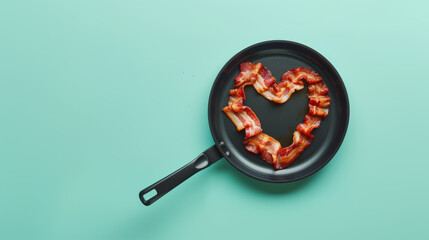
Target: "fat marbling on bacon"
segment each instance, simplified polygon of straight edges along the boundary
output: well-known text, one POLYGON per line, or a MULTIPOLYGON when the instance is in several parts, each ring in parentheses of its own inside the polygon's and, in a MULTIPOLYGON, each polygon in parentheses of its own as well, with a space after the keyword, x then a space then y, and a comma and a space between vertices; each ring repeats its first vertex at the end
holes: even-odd
POLYGON ((235 89, 230 90, 230 97, 227 105, 223 110, 234 124, 239 132, 245 128, 245 138, 244 145, 246 150, 256 154, 261 154, 261 158, 268 163, 273 164, 275 169, 282 169, 287 167, 302 154, 302 153, 311 143, 314 137, 311 133, 312 130, 319 127, 323 118, 329 114, 330 99, 327 86, 322 82, 322 78, 315 72, 303 67, 290 70, 283 74, 281 81, 277 83, 269 70, 260 63, 253 64, 249 62, 245 62, 240 64, 240 73, 235 79, 235 89), (262 132, 261 124, 255 113, 248 107, 243 104, 245 98, 244 87, 252 84, 257 92, 269 100, 280 104, 286 102, 295 91, 300 90, 304 87, 303 79, 308 83, 309 112, 305 117, 303 123, 299 124, 293 136, 293 142, 290 146, 283 148, 277 140, 262 132))

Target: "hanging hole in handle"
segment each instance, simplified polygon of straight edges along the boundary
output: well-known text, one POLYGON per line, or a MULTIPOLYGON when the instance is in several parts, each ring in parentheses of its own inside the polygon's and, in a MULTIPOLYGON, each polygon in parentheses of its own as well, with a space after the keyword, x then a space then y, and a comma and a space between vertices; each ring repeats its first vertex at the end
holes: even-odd
POLYGON ((209 165, 209 161, 207 157, 203 154, 201 155, 196 159, 194 164, 195 168, 200 170, 208 166, 209 165))
POLYGON ((156 196, 158 193, 156 190, 157 189, 152 189, 152 190, 148 192, 143 195, 143 199, 146 201, 148 201, 152 198, 156 196))

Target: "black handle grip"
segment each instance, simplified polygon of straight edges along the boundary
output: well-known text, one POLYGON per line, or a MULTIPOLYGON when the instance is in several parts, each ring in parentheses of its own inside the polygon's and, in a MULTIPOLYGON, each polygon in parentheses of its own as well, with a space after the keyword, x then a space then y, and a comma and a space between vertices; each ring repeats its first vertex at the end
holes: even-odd
POLYGON ((223 157, 215 145, 213 145, 189 163, 166 177, 148 187, 144 189, 139 193, 139 197, 143 204, 147 206, 151 205, 152 203, 156 201, 167 193, 171 190, 196 173, 205 168, 211 165, 223 157), (147 199, 144 198, 144 195, 152 191, 156 191, 154 196, 150 197, 147 199))

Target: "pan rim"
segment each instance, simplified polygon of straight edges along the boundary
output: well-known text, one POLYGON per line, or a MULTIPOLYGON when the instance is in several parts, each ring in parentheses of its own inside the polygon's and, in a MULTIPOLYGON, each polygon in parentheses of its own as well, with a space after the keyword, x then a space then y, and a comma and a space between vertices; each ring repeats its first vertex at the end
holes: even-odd
POLYGON ((283 183, 296 181, 310 176, 317 172, 330 162, 340 148, 347 133, 350 115, 350 107, 348 95, 344 82, 336 69, 324 56, 315 50, 303 44, 297 42, 285 40, 270 40, 257 43, 245 48, 232 56, 219 72, 214 81, 210 92, 208 106, 208 117, 210 130, 212 137, 215 142, 216 146, 225 159, 235 168, 246 175, 255 179, 267 182, 276 183, 283 183), (314 168, 312 170, 293 178, 285 179, 274 178, 273 179, 254 175, 231 159, 229 154, 223 151, 222 147, 224 143, 218 138, 214 121, 214 117, 211 110, 213 106, 214 96, 215 92, 220 90, 214 88, 221 79, 222 75, 229 66, 240 56, 252 49, 266 45, 268 46, 277 44, 290 45, 304 49, 322 60, 325 65, 330 69, 337 83, 343 91, 345 102, 341 104, 345 107, 344 120, 344 129, 338 137, 337 145, 328 157, 314 168))

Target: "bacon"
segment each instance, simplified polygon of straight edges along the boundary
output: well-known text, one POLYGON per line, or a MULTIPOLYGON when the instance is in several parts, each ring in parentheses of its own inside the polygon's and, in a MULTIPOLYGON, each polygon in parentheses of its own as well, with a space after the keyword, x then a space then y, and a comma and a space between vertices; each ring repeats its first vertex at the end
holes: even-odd
POLYGON ((309 89, 308 94, 309 96, 320 95, 326 95, 328 94, 328 90, 327 86, 322 83, 324 82, 320 82, 316 84, 309 84, 308 87, 309 89))
POLYGON ((245 106, 241 110, 237 112, 233 110, 230 106, 226 106, 228 107, 223 108, 223 110, 234 124, 239 132, 240 131, 244 129, 245 129, 245 139, 249 138, 262 132, 261 125, 259 120, 256 115, 249 107, 245 106))
POLYGON ((312 139, 297 131, 295 131, 294 134, 293 138, 293 142, 289 147, 283 148, 279 151, 277 157, 277 161, 275 165, 275 169, 282 169, 287 167, 302 154, 303 151, 311 145, 312 139))
POLYGON ((244 87, 242 87, 235 89, 230 90, 230 97, 228 102, 228 106, 223 109, 223 110, 234 124, 239 132, 245 128, 245 139, 260 133, 262 132, 261 125, 259 120, 254 112, 248 107, 243 105, 243 101, 245 100, 245 96, 244 87))
POLYGON ((262 66, 257 74, 256 82, 253 85, 255 89, 256 90, 261 94, 270 88, 271 85, 276 81, 272 74, 268 69, 263 66, 262 66))
POLYGON ((293 69, 288 71, 282 76, 282 80, 285 79, 289 79, 293 82, 302 82, 302 79, 305 79, 308 84, 312 84, 317 83, 322 81, 322 78, 315 72, 306 68, 301 67, 299 68, 293 69))
MULTIPOLYGON (((316 73, 308 69, 302 67, 294 69, 288 71, 282 75, 282 79, 279 83, 275 83, 275 78, 271 74, 269 70, 262 66, 253 85, 256 91, 262 95, 269 100, 278 103, 282 103, 286 102, 295 91, 300 90, 304 87, 304 82, 301 80, 306 80, 308 84, 313 84, 321 82, 322 78, 316 73)), ((316 91, 316 88, 313 89, 316 91)))
POLYGON ((305 116, 304 121, 304 123, 299 124, 297 128, 297 131, 311 138, 315 138, 313 137, 315 136, 311 135, 312 130, 319 127, 322 120, 322 117, 319 117, 311 115, 311 113, 309 113, 305 116))
POLYGON ((311 133, 313 129, 320 127, 322 119, 328 115, 331 101, 328 95, 328 87, 322 82, 322 78, 314 71, 302 67, 290 70, 283 74, 281 82, 275 83, 275 79, 270 71, 260 63, 253 64, 249 62, 240 63, 240 73, 235 79, 235 89, 230 90, 230 97, 227 105, 223 110, 235 125, 238 131, 245 129, 245 138, 244 145, 246 150, 256 154, 260 154, 261 158, 269 164, 273 164, 275 169, 283 169, 290 165, 311 143, 314 137, 311 133), (308 94, 309 102, 309 112, 305 117, 303 123, 299 124, 294 133, 293 142, 290 146, 283 148, 278 141, 266 134, 262 133, 261 124, 255 113, 248 107, 243 104, 245 99, 244 86, 252 84, 256 91, 269 100, 278 103, 285 103, 295 91, 305 88, 303 80, 306 80, 309 90, 308 94))
POLYGON ((259 134, 248 139, 244 141, 245 149, 253 153, 257 154, 261 153, 261 156, 263 160, 270 164, 276 164, 277 160, 277 154, 280 149, 281 149, 281 145, 278 141, 264 133, 259 133, 259 134))
POLYGON ((316 116, 326 117, 327 116, 329 112, 329 108, 331 100, 329 96, 327 96, 328 92, 328 87, 321 82, 316 82, 308 85, 309 89, 309 95, 308 97, 310 101, 309 102, 309 114, 316 116))
POLYGON ((257 63, 253 64, 249 62, 245 62, 240 64, 240 71, 239 75, 235 78, 236 84, 234 87, 238 87, 253 84, 257 77, 258 72, 259 72, 262 65, 261 63, 257 63))
POLYGON ((325 117, 328 115, 329 110, 324 108, 320 108, 316 106, 310 105, 309 106, 309 112, 311 115, 325 117))
POLYGON ((323 108, 326 108, 330 106, 330 102, 331 100, 329 96, 317 95, 318 96, 314 95, 308 97, 310 101, 309 100, 309 105, 312 105, 323 108))
POLYGON ((228 105, 233 111, 238 112, 242 110, 243 110, 243 101, 245 100, 245 96, 244 89, 242 86, 241 88, 235 89, 230 90, 230 97, 228 103, 228 105))

